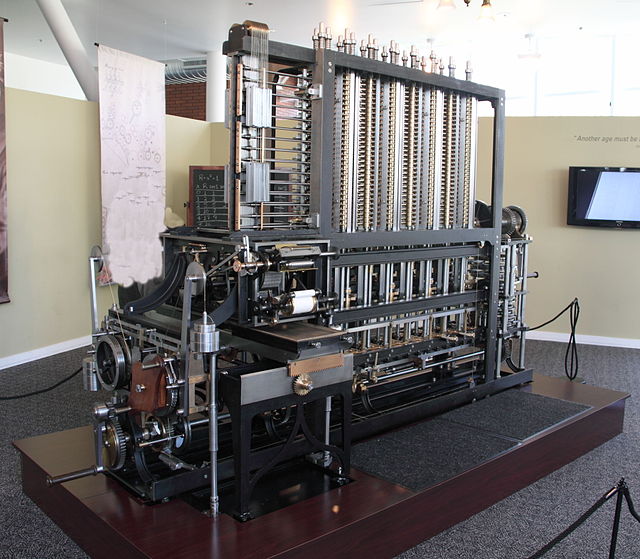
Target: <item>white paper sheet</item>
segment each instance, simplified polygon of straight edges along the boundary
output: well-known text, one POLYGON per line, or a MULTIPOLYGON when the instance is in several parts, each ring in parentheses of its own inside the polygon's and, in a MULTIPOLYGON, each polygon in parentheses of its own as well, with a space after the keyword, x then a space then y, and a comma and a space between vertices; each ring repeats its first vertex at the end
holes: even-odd
POLYGON ((160 275, 162 270, 162 247, 158 234, 164 230, 165 194, 165 95, 164 64, 100 45, 98 49, 101 149, 103 250, 114 281, 128 287, 135 281, 142 283, 160 275))

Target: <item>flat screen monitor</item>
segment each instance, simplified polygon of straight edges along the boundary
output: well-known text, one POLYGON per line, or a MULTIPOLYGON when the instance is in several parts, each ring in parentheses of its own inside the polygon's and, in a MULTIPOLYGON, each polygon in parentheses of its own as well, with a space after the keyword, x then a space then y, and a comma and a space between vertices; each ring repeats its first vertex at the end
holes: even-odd
POLYGON ((567 224, 571 225, 600 227, 623 228, 640 228, 640 168, 614 167, 569 167, 569 178, 567 224))

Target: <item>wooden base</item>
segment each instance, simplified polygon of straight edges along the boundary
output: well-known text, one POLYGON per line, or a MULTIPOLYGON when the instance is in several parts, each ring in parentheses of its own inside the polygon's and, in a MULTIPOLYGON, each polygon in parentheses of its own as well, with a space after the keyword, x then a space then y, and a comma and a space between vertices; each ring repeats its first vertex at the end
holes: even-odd
POLYGON ((21 440, 13 443, 21 454, 23 491, 93 558, 162 558, 195 557, 261 559, 269 557, 340 558, 391 557, 456 524, 570 462, 622 432, 626 394, 534 374, 534 382, 520 389, 543 395, 591 405, 590 409, 527 440, 517 447, 455 477, 418 493, 358 471, 352 471, 355 482, 242 524, 225 514, 212 520, 181 500, 150 506, 142 504, 116 482, 103 475, 81 479, 50 488, 46 486, 46 475, 57 475, 90 466, 93 462, 92 430, 87 427, 21 440))

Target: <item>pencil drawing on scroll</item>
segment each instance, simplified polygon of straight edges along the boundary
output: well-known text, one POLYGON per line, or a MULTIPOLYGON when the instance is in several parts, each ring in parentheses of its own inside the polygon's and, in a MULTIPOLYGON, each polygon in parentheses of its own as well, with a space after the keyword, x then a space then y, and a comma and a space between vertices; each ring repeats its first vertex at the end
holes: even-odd
POLYGON ((164 229, 165 197, 165 121, 164 64, 101 45, 98 51, 99 72, 103 239, 103 251, 114 282, 129 287, 134 281, 144 283, 162 273, 162 246, 158 236, 164 229))
POLYGON ((4 77, 4 60, 3 21, 0 19, 0 303, 4 303, 9 302, 8 287, 8 247, 7 228, 8 224, 7 201, 6 160, 5 106, 4 77))

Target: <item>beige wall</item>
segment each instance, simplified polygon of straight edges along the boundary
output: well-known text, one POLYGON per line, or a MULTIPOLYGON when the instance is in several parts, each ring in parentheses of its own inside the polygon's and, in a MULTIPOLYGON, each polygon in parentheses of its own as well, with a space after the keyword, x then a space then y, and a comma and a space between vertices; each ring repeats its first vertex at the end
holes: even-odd
MULTIPOLYGON (((85 336, 90 333, 90 322, 87 257, 90 247, 100 241, 99 154, 98 115, 97 104, 17 90, 7 89, 7 136, 9 219, 9 274, 11 303, 0 306, 0 358, 85 336)), ((545 321, 577 295, 582 303, 579 334, 640 339, 640 303, 634 295, 640 276, 640 264, 635 256, 640 245, 640 232, 580 228, 565 226, 567 169, 571 165, 638 166, 640 139, 640 118, 548 118, 507 118, 505 182, 505 203, 521 205, 527 212, 534 241, 531 251, 530 270, 540 271, 541 279, 531 281, 527 317, 530 325, 545 321), (579 137, 598 137, 598 141, 581 141, 579 137)), ((176 117, 167 117, 167 204, 184 217, 184 203, 188 197, 188 165, 222 165, 228 161, 228 133, 221 123, 212 124, 176 117)), ((489 152, 490 119, 480 119, 479 161, 489 152)), ((486 165, 479 165, 480 192, 489 179, 486 165)), ((567 332, 567 319, 546 328, 550 331, 567 332)), ((109 290, 104 288, 99 293, 103 308, 110 303, 109 290)))
MULTIPOLYGON (((9 291, 11 303, 0 305, 0 358, 90 335, 90 315, 87 259, 91 245, 100 243, 100 175, 98 106, 94 103, 12 89, 7 89, 7 139, 9 266, 9 291)), ((167 201, 179 214, 184 215, 183 203, 187 200, 189 164, 210 165, 212 153, 210 124, 177 117, 167 117, 167 201)), ((99 295, 103 309, 108 306, 111 298, 108 288, 100 288, 99 295)))
MULTIPOLYGON (((528 230, 534 240, 530 252, 530 271, 538 271, 541 278, 530 281, 530 293, 527 303, 527 321, 532 327, 552 317, 577 295, 582 305, 577 334, 619 338, 640 339, 640 300, 636 293, 640 282, 640 230, 619 230, 566 226, 568 166, 640 166, 640 118, 608 117, 555 117, 515 118, 506 119, 505 204, 514 204, 524 207, 529 219, 528 230)), ((479 159, 488 153, 491 119, 480 119, 479 159)), ((568 332, 568 318, 563 318, 543 330, 552 332, 568 332)), ((479 170, 479 179, 486 185, 488 174, 484 165, 479 170)))
POLYGON ((172 116, 167 116, 166 140, 167 144, 166 193, 166 204, 186 221, 186 210, 185 205, 189 197, 189 175, 188 171, 189 165, 211 165, 211 139, 210 124, 202 121, 172 116))
POLYGON ((223 123, 210 123, 211 143, 211 165, 224 165, 228 163, 229 159, 229 133, 223 123))

